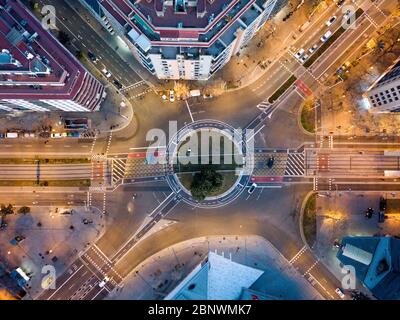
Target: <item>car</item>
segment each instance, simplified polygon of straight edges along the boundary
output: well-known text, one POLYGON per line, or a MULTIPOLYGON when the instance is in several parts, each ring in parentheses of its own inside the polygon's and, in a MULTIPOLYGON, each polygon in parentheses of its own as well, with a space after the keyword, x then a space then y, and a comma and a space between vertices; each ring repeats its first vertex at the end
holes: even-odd
POLYGON ((186 152, 186 156, 189 157, 192 151, 191 147, 190 149, 189 147, 186 152))
POLYGON ((371 208, 368 208, 365 212, 365 216, 366 218, 371 219, 374 213, 374 209, 370 207, 371 208))
POLYGON ((99 60, 94 53, 93 53, 89 51, 88 50, 88 55, 89 59, 94 63, 97 63, 99 60))
POLYGON ((267 165, 270 170, 273 166, 274 162, 274 159, 275 161, 274 157, 270 157, 268 160, 267 165))
POLYGON ((258 185, 255 183, 253 183, 248 190, 248 193, 251 194, 254 192, 258 185))
POLYGON ((304 49, 300 49, 294 56, 296 59, 300 59, 301 57, 305 52, 305 51, 304 49))
POLYGON ((51 138, 56 138, 54 139, 63 138, 63 135, 60 133, 51 133, 51 138))
POLYGON ((341 289, 340 288, 336 288, 335 291, 338 296, 342 299, 346 298, 345 297, 345 296, 341 289))
POLYGON ((326 24, 325 22, 326 26, 330 27, 328 26, 331 26, 337 19, 337 17, 336 16, 332 16, 327 22, 326 20, 326 24))
POLYGON ((300 60, 300 61, 303 65, 309 58, 309 57, 306 53, 300 60))
POLYGON ((0 138, 2 138, 0 139, 5 138, 5 134, 4 133, 0 133, 0 138))
POLYGON ((105 286, 110 279, 107 275, 99 284, 99 287, 102 288, 105 286))
POLYGON ((338 0, 337 3, 336 3, 339 8, 342 7, 345 1, 346 0, 338 0))
POLYGON ((113 75, 105 68, 104 69, 103 67, 102 72, 107 78, 109 78, 113 75))
POLYGON ((353 15, 353 11, 349 9, 350 10, 347 10, 343 17, 345 19, 343 20, 347 20, 353 15))
POLYGON ((338 239, 337 238, 334 242, 334 247, 339 248, 341 247, 340 243, 338 239))
POLYGON ((308 50, 310 54, 312 54, 317 50, 318 46, 318 44, 316 44, 308 50))
POLYGON ((169 98, 170 102, 174 102, 175 101, 175 97, 174 92, 175 91, 171 90, 169 92, 169 98))
POLYGON ((320 40, 324 43, 325 42, 332 36, 332 32, 330 31, 327 32, 322 36, 320 40))
POLYGON ((123 88, 122 84, 116 79, 113 81, 113 83, 119 90, 123 88))

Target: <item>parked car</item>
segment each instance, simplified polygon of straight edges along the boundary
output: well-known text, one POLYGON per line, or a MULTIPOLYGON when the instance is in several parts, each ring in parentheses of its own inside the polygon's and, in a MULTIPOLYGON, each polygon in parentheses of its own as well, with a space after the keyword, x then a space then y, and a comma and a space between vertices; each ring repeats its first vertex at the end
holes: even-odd
POLYGON ((332 36, 332 32, 330 31, 327 32, 322 36, 320 40, 324 43, 325 42, 332 36))
POLYGON ((0 133, 0 138, 5 138, 5 134, 4 133, 0 133))
POLYGON ((174 92, 175 91, 171 90, 169 92, 169 98, 170 102, 174 102, 175 101, 175 97, 174 92))
POLYGON ((312 54, 317 50, 318 46, 318 44, 316 44, 308 50, 310 54, 312 54))
POLYGON ((102 72, 107 78, 109 78, 113 75, 105 68, 104 69, 103 67, 102 72))
POLYGON ((116 78, 113 82, 113 83, 120 91, 123 87, 123 86, 116 78))
POLYGON ((258 185, 255 183, 253 183, 248 190, 248 193, 251 194, 254 192, 258 185))
POLYGON ((346 21, 347 20, 352 16, 354 12, 353 11, 349 9, 350 10, 347 10, 343 17, 346 21))
POLYGON ((342 7, 343 3, 344 5, 345 0, 338 0, 337 2, 337 6, 340 7, 342 7))
POLYGON ((296 59, 300 59, 301 57, 305 52, 305 50, 303 49, 301 49, 294 55, 296 59))
POLYGON ((15 139, 13 138, 18 138, 19 134, 18 136, 18 133, 14 132, 10 132, 6 133, 6 138, 15 139))
POLYGON ((97 63, 99 60, 94 53, 93 53, 89 51, 88 50, 88 55, 89 59, 94 63, 97 63))
POLYGON ((309 58, 309 57, 306 53, 300 60, 300 61, 303 65, 309 58))
POLYGON ((336 16, 332 16, 327 22, 326 20, 326 24, 325 22, 326 26, 330 27, 328 26, 331 26, 337 19, 337 17, 336 16))

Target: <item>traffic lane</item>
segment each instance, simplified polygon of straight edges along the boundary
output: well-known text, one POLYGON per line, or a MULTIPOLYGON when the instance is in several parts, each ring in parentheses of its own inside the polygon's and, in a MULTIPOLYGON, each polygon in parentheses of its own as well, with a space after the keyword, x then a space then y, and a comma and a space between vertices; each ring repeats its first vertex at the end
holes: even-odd
POLYGON ((55 290, 50 290, 46 291, 43 295, 39 297, 39 300, 68 300, 76 291, 79 288, 90 279, 93 277, 93 274, 89 268, 85 264, 81 262, 78 259, 72 264, 79 265, 77 271, 71 275, 66 271, 61 277, 56 280, 56 285, 57 285, 55 290))
POLYGON ((56 289, 52 289, 46 290, 40 295, 38 299, 41 300, 47 300, 51 296, 58 290, 63 287, 66 282, 73 276, 78 275, 80 274, 80 270, 85 267, 82 261, 78 259, 77 258, 65 272, 56 279, 56 289))
POLYGON ((50 190, 50 192, 40 190, 36 191, 29 191, 31 192, 21 190, 21 187, 7 187, 8 191, 0 193, 0 203, 11 203, 14 205, 27 205, 31 207, 38 206, 64 206, 79 205, 83 205, 87 199, 87 192, 76 192, 76 188, 60 188, 59 192, 55 192, 54 190, 50 190), (13 192, 9 189, 15 189, 15 192, 13 192))
POLYGON ((101 288, 97 285, 98 286, 94 286, 90 292, 89 291, 87 295, 85 295, 84 300, 102 300, 106 298, 108 296, 109 292, 105 287, 101 288))
MULTIPOLYGON (((106 201, 106 210, 108 218, 111 220, 104 234, 96 243, 99 248, 107 257, 111 258, 138 229, 143 223, 145 219, 166 197, 170 193, 164 189, 161 192, 156 190, 160 184, 158 183, 152 187, 146 184, 131 186, 124 186, 120 185, 117 190, 112 193, 107 194, 106 201), (135 199, 132 198, 135 194, 135 199)), ((103 198, 102 194, 99 194, 100 200, 103 198)), ((161 184, 161 186, 166 186, 166 184, 161 184)))
MULTIPOLYGON (((119 76, 121 81, 122 81, 127 85, 142 80, 128 64, 124 62, 114 50, 109 47, 109 46, 97 32, 68 5, 61 0, 50 0, 45 3, 41 1, 42 5, 47 5, 51 4, 57 8, 57 19, 58 24, 65 26, 66 32, 72 35, 77 40, 73 43, 82 50, 86 50, 86 48, 101 57, 108 69, 115 75, 119 76), (60 19, 61 16, 67 18, 64 20, 60 19), (73 17, 77 18, 73 20, 67 17, 73 17)), ((99 70, 101 70, 100 66, 97 66, 99 70)), ((105 34, 108 31, 104 31, 105 34)))
POLYGON ((346 183, 333 183, 333 187, 327 182, 321 181, 321 183, 319 178, 318 185, 318 191, 327 192, 380 192, 378 191, 385 192, 396 192, 400 191, 400 183, 383 183, 385 182, 377 183, 360 182, 346 183))
MULTIPOLYGON (((182 202, 171 212, 168 218, 180 221, 146 238, 141 241, 120 260, 116 263, 115 268, 121 276, 126 276, 133 268, 148 257, 167 247, 182 241, 204 236, 215 235, 243 235, 256 234, 264 237, 269 241, 286 257, 293 257, 300 249, 301 239, 298 230, 298 224, 287 216, 293 211, 292 205, 297 206, 293 203, 294 199, 292 194, 288 195, 289 189, 274 190, 270 189, 263 194, 262 201, 252 201, 253 205, 249 208, 249 202, 246 201, 247 193, 243 194, 236 202, 225 207, 219 208, 218 212, 190 207, 182 202), (277 200, 269 211, 266 207, 271 198, 277 200), (288 212, 282 213, 282 208, 287 208, 288 212), (281 193, 283 201, 276 194, 281 193)), ((297 186, 289 188, 296 193, 300 191, 303 196, 310 186, 297 186)))
POLYGON ((17 156, 22 154, 27 155, 37 155, 41 154, 45 155, 56 154, 63 156, 78 157, 76 156, 88 157, 90 153, 94 140, 92 139, 63 138, 59 139, 31 139, 19 138, 17 139, 6 139, 0 140, 0 154, 4 154, 10 157, 17 156))

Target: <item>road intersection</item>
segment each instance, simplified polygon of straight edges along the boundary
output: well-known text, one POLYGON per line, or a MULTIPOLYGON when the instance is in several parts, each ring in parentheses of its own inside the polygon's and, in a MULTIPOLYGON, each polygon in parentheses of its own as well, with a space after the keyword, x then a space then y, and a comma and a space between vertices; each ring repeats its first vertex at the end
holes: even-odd
MULTIPOLYGON (((132 136, 130 126, 111 135, 102 133, 94 140, 75 140, 68 143, 77 155, 92 156, 92 165, 74 173, 78 179, 91 177, 94 182, 90 188, 72 191, 74 202, 97 207, 110 219, 106 234, 79 256, 66 272, 57 278, 57 290, 44 292, 39 299, 103 299, 110 291, 121 289, 124 280, 137 265, 151 255, 173 244, 193 238, 213 234, 257 234, 269 240, 293 266, 327 299, 338 298, 334 290, 342 285, 302 241, 296 216, 300 210, 301 202, 309 191, 325 192, 365 190, 400 190, 397 179, 384 177, 384 170, 399 170, 400 156, 383 154, 385 149, 399 149, 400 141, 363 140, 349 142, 348 137, 326 136, 319 130, 315 136, 304 133, 298 126, 298 114, 293 112, 312 92, 316 96, 325 88, 324 81, 387 20, 386 11, 392 5, 387 1, 355 1, 364 11, 353 29, 346 30, 326 52, 308 69, 301 65, 292 54, 302 47, 311 47, 326 30, 326 26, 311 29, 303 35, 269 67, 268 73, 250 86, 202 103, 191 101, 167 105, 161 102, 158 96, 150 92, 141 100, 132 100, 139 117, 140 131, 132 136), (234 188, 223 198, 211 201, 204 206, 192 201, 190 196, 178 186, 171 166, 145 163, 148 149, 145 132, 156 127, 167 131, 169 120, 177 120, 180 128, 213 127, 214 123, 231 128, 252 129, 255 146, 251 170, 238 179, 234 188), (298 80, 273 103, 268 102, 268 98, 293 74, 298 80), (167 217, 179 222, 146 237, 158 222, 167 217), (272 154, 277 160, 271 170, 266 169, 264 164, 272 154), (251 195, 244 191, 255 181, 258 185, 257 192, 251 195), (106 276, 111 279, 103 288, 98 285, 106 276), (132 206, 134 214, 126 214, 127 202, 132 206), (132 199, 137 193, 144 198, 132 199)), ((26 191, 18 196, 2 195, 17 203, 22 198, 40 205, 61 203, 67 200, 65 195, 46 198, 39 192, 26 191)), ((0 152, 27 154, 44 151, 40 142, 32 142, 28 152, 16 142, 1 146, 0 152)), ((65 151, 65 141, 54 141, 48 147, 50 154, 62 155, 65 151)), ((331 6, 317 21, 321 22, 340 9, 331 6)), ((130 90, 141 86, 143 80, 135 78, 124 90, 130 90)))

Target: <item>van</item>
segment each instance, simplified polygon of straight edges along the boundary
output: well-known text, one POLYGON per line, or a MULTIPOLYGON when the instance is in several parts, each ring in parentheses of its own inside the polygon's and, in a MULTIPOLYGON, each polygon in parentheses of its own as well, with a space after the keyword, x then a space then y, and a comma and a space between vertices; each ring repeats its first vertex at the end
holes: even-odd
POLYGON ((8 132, 10 133, 6 133, 6 138, 14 139, 12 138, 18 138, 18 133, 14 132, 8 132))

